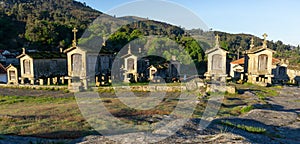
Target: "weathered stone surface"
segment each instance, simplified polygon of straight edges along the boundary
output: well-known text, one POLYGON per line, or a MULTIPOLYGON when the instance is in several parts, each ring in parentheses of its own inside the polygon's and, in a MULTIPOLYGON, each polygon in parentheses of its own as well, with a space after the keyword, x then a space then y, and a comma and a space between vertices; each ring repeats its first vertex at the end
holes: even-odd
POLYGON ((267 125, 280 126, 284 126, 296 121, 298 116, 297 115, 296 113, 290 112, 281 112, 279 111, 267 110, 256 109, 249 112, 249 113, 244 116, 244 118, 252 119, 258 121, 267 125))
POLYGON ((236 92, 236 87, 234 86, 227 86, 226 88, 228 93, 233 94, 237 93, 236 92))

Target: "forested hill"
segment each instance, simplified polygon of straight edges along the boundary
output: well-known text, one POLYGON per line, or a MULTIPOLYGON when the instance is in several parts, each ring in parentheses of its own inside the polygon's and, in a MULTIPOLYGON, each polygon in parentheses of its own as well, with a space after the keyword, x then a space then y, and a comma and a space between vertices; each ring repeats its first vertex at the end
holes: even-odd
POLYGON ((94 10, 86 5, 76 1, 72 0, 0 0, 0 49, 16 50, 20 50, 20 48, 25 47, 33 49, 46 50, 52 50, 56 49, 60 47, 65 47, 69 46, 72 40, 72 33, 70 33, 73 27, 77 27, 79 30, 79 34, 83 32, 92 21, 100 15, 102 14, 101 12, 94 10))
MULTIPOLYGON (((0 0, 0 49, 5 49, 13 51, 20 51, 22 47, 26 47, 28 49, 36 49, 42 51, 58 50, 60 48, 66 48, 70 46, 73 38, 72 29, 76 26, 79 30, 78 37, 80 37, 92 21, 102 14, 102 13, 91 8, 82 3, 72 0, 0 0)), ((148 20, 136 17, 124 17, 117 20, 122 21, 128 21, 126 23, 138 20, 142 20, 143 22, 132 23, 134 25, 126 25, 122 28, 108 40, 108 49, 117 48, 125 44, 125 43, 143 35, 164 35, 172 39, 185 46, 193 58, 198 61, 202 61, 204 57, 204 51, 214 45, 214 40, 211 33, 206 33, 200 30, 189 30, 185 31, 178 27, 170 25, 165 23, 148 20), (199 44, 194 43, 196 38, 199 44)), ((258 46, 262 43, 262 39, 248 34, 231 34, 217 31, 213 32, 220 35, 221 39, 221 46, 233 54, 242 53, 244 50, 249 48, 251 38, 254 37, 256 46, 258 46)), ((269 40, 268 47, 277 51, 276 57, 281 58, 289 58, 292 63, 296 64, 300 63, 300 48, 283 44, 281 41, 274 42, 269 40)), ((98 26, 103 31, 105 26, 109 31, 111 24, 108 22, 98 26)), ((87 41, 90 39, 86 38, 81 41, 87 41)), ((109 17, 109 19, 114 19, 114 17, 109 17)))

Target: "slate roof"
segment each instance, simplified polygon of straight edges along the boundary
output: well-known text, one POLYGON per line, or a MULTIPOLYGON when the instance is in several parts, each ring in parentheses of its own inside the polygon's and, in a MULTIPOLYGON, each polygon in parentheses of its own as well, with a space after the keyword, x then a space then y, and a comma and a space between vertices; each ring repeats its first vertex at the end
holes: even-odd
POLYGON ((258 47, 257 47, 247 50, 246 54, 247 52, 248 54, 251 53, 256 53, 264 50, 268 50, 273 52, 274 54, 275 52, 275 51, 266 47, 260 46, 258 47))
POLYGON ((114 52, 112 51, 108 51, 105 49, 101 49, 100 53, 99 50, 88 49, 84 47, 71 47, 67 49, 62 52, 67 53, 77 48, 87 52, 93 53, 106 54, 114 54, 114 52))
POLYGON ((227 53, 228 53, 228 51, 221 47, 216 47, 208 49, 205 53, 208 54, 220 49, 221 50, 222 50, 227 53))
POLYGON ((46 52, 35 52, 22 54, 16 57, 19 58, 20 58, 26 55, 27 55, 34 59, 56 59, 65 58, 67 57, 65 53, 55 52, 50 52, 44 51, 46 52))
POLYGON ((0 74, 6 74, 7 72, 5 67, 0 63, 0 74))

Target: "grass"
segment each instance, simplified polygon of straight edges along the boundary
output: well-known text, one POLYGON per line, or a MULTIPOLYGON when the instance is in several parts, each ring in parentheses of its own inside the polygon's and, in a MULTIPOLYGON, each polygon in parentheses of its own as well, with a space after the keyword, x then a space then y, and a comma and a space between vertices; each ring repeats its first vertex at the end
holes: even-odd
POLYGON ((256 133, 261 134, 266 133, 266 129, 265 128, 250 126, 238 124, 233 124, 232 122, 223 120, 222 119, 221 124, 226 125, 232 127, 233 127, 244 130, 245 131, 252 133, 256 133))
MULTIPOLYGON (((27 136, 33 136, 51 138, 76 138, 84 136, 94 132, 94 131, 89 125, 81 114, 76 101, 74 97, 57 97, 51 95, 47 96, 38 97, 22 96, 0 96, 0 134, 7 134, 27 136)), ((168 115, 173 112, 179 101, 180 92, 167 93, 162 102, 153 109, 145 110, 135 110, 130 108, 125 105, 118 99, 112 95, 113 88, 108 87, 104 89, 99 87, 98 91, 103 97, 101 99, 108 111, 123 122, 130 124, 137 124, 142 131, 150 123, 145 119, 157 115, 168 115)), ((227 116, 237 116, 252 109, 251 105, 260 102, 258 101, 249 101, 245 102, 249 97, 243 95, 223 93, 217 93, 209 93, 211 97, 221 95, 225 96, 224 102, 226 106, 221 106, 218 116, 222 117, 227 116), (248 104, 250 106, 243 107, 248 104)), ((207 105, 207 99, 200 99, 201 101, 196 107, 192 118, 201 118, 202 115, 207 105)), ((259 131, 257 129, 241 125, 235 126, 248 131, 259 131)), ((111 128, 110 121, 102 123, 101 129, 105 130, 111 128)), ((141 97, 147 96, 148 92, 134 92, 141 97)), ((62 90, 54 93, 59 93, 69 95, 67 90, 62 90)), ((184 114, 177 114, 178 117, 184 117, 184 114)), ((27 90, 18 89, 18 91, 23 92, 27 90)), ((269 93, 273 91, 265 91, 269 93)), ((131 129, 126 127, 123 129, 131 129)), ((51 89, 47 91, 53 91, 51 89)))
POLYGON ((76 102, 73 97, 65 98, 54 98, 50 96, 46 97, 27 97, 5 96, 0 96, 0 135, 11 134, 15 135, 32 136, 42 137, 49 138, 77 138, 83 136, 92 131, 92 130, 88 124, 81 115, 76 102))
POLYGON ((282 87, 282 86, 266 87, 257 85, 250 83, 245 83, 242 85, 234 85, 238 88, 236 89, 246 89, 253 90, 256 95, 259 99, 263 101, 268 97, 278 96, 279 94, 277 90, 277 89, 281 89, 282 87))
MULTIPOLYGON (((20 96, 0 96, 0 135, 7 135, 5 134, 14 135, 29 136, 49 138, 72 138, 70 139, 81 137, 95 132, 94 131, 82 116, 74 97, 62 97, 44 96, 40 97, 20 96)), ((143 130, 148 127, 149 123, 145 118, 157 115, 168 115, 173 111, 179 100, 178 98, 181 93, 168 93, 163 102, 152 109, 146 110, 137 110, 129 108, 116 98, 112 97, 108 97, 102 98, 102 100, 107 109, 116 117, 125 123, 134 124, 139 124, 139 129, 143 130)), ((111 121, 108 121, 101 126, 102 130, 107 130, 111 129, 111 121)), ((148 93, 142 92, 140 94, 142 97, 148 93)), ((104 95, 110 96, 112 93, 104 93, 104 95)), ((129 129, 132 127, 126 127, 124 129, 129 129)), ((179 118, 182 115, 178 114, 179 118)), ((61 93, 65 93, 62 90, 61 93)))
POLYGON ((98 93, 113 93, 114 92, 114 88, 110 87, 103 88, 99 87, 97 90, 98 93))
POLYGON ((295 102, 300 103, 300 100, 295 100, 295 102))
POLYGON ((253 108, 254 110, 254 106, 250 105, 250 106, 243 107, 243 108, 239 111, 243 114, 250 112, 253 108))
POLYGON ((277 96, 279 95, 277 91, 275 89, 269 88, 260 88, 262 89, 258 89, 260 90, 256 92, 257 95, 260 100, 264 100, 268 97, 272 97, 277 96))
POLYGON ((121 82, 117 83, 114 83, 113 86, 149 86, 147 85, 154 86, 179 86, 184 85, 186 84, 182 82, 180 83, 175 83, 177 82, 173 83, 153 83, 149 82, 137 83, 126 83, 121 82))

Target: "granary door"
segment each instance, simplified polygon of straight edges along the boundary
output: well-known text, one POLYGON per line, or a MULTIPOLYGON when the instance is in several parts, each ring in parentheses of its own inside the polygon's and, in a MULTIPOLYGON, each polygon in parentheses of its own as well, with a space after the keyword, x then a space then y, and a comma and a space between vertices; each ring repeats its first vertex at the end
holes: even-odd
POLYGON ((9 79, 12 80, 16 80, 16 72, 14 71, 9 71, 9 79))
POLYGON ((31 74, 30 61, 31 60, 24 60, 23 64, 24 62, 23 66, 24 64, 24 74, 26 74, 30 75, 31 74))
POLYGON ((76 54, 72 55, 72 68, 73 76, 80 76, 82 69, 82 55, 80 54, 76 54))
POLYGON ((221 71, 222 69, 222 56, 220 54, 216 54, 212 56, 212 71, 221 71))
POLYGON ((127 65, 127 70, 130 71, 134 71, 135 69, 135 64, 134 66, 135 62, 134 64, 134 59, 130 58, 129 60, 128 58, 127 65))
POLYGON ((258 68, 259 72, 266 72, 268 68, 268 56, 264 54, 260 55, 259 54, 258 61, 258 68))

